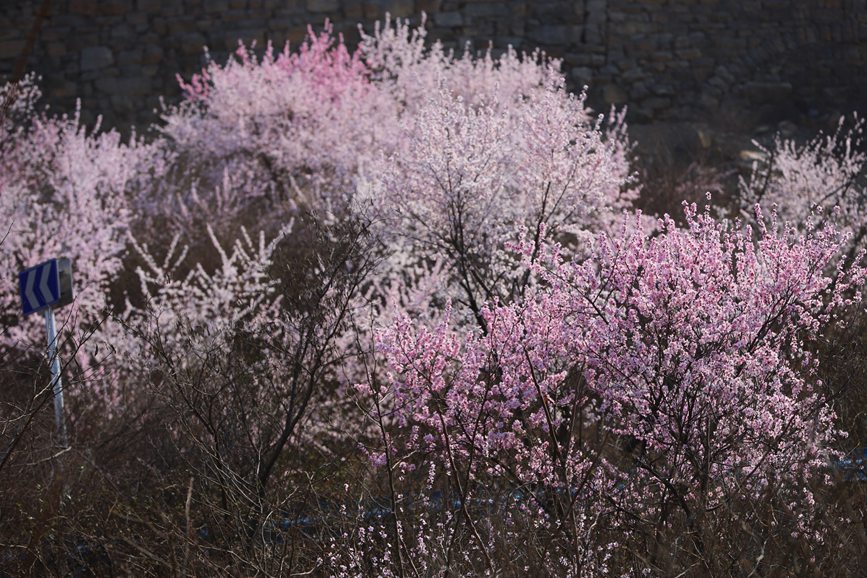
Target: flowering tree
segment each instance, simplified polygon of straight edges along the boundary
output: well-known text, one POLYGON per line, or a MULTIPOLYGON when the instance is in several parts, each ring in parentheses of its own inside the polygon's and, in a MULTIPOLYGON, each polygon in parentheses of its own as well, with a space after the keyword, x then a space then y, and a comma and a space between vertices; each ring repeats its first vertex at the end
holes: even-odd
POLYGON ((866 194, 863 181, 865 164, 867 157, 863 151, 864 120, 856 115, 850 123, 842 116, 834 134, 818 136, 804 144, 777 136, 770 148, 756 144, 767 161, 754 164, 749 178, 740 180, 739 187, 742 207, 748 214, 755 203, 760 202, 765 206, 776 205, 781 218, 803 226, 809 223, 816 225, 821 219, 813 218, 817 210, 822 211, 842 229, 850 233, 852 247, 860 246, 867 232, 864 226, 866 194))
POLYGON ((372 83, 382 86, 391 97, 401 116, 410 117, 433 96, 444 90, 459 97, 471 106, 479 104, 491 105, 494 97, 499 97, 499 103, 507 108, 515 101, 540 93, 565 90, 565 77, 561 71, 562 61, 548 56, 539 49, 531 53, 520 53, 510 47, 498 57, 493 56, 491 50, 476 52, 468 44, 460 55, 444 49, 439 41, 428 42, 424 17, 419 27, 413 27, 408 21, 386 17, 383 23, 377 22, 371 35, 361 29, 360 55, 368 70, 372 83))
MULTIPOLYGON (((468 338, 443 323, 427 329, 406 320, 381 334, 380 349, 386 357, 388 373, 359 387, 382 417, 383 455, 376 459, 398 473, 435 466, 446 474, 427 483, 446 486, 462 506, 446 527, 446 538, 465 531, 470 545, 492 564, 490 527, 470 511, 471 498, 499 486, 533 492, 528 511, 550 528, 550 543, 538 545, 537 568, 573 575, 603 574, 611 558, 639 560, 655 569, 685 569, 697 560, 709 569, 727 562, 713 557, 709 542, 721 539, 749 545, 743 555, 757 557, 763 541, 783 530, 805 540, 823 540, 811 516, 810 480, 822 475, 819 467, 834 436, 833 414, 815 387, 815 361, 809 345, 838 309, 859 295, 845 296, 865 278, 861 267, 828 275, 826 268, 845 246, 846 238, 829 227, 804 235, 790 228, 760 229, 757 241, 743 224, 720 223, 688 206, 686 230, 666 218, 659 223, 660 235, 653 237, 633 227, 615 236, 599 234, 588 259, 563 259, 558 247, 545 246, 536 260, 537 246, 528 238, 516 247, 543 280, 519 302, 501 306, 495 301, 481 309, 487 331, 468 338), (660 550, 671 531, 687 539, 680 548, 660 550), (766 502, 778 520, 772 523, 756 504, 766 502), (733 521, 737 517, 751 529, 745 533, 733 521)), ((452 552, 448 549, 438 563, 450 565, 452 552)))
POLYGON ((212 232, 211 242, 219 264, 214 271, 198 264, 179 276, 186 253, 175 242, 162 260, 155 259, 146 246, 135 244, 147 268, 137 270, 144 298, 139 305, 130 302, 121 319, 125 331, 110 341, 124 345, 116 352, 118 372, 113 382, 124 388, 125 399, 115 395, 118 406, 130 406, 130 399, 144 401, 146 396, 134 392, 145 384, 158 400, 148 412, 160 411, 174 447, 200 479, 199 511, 225 547, 239 548, 262 532, 262 523, 292 491, 283 486, 294 471, 283 463, 287 450, 315 452, 330 434, 328 424, 345 405, 332 400, 349 353, 339 340, 351 325, 354 298, 370 267, 370 257, 362 232, 344 225, 340 231, 320 231, 314 251, 287 262, 285 252, 292 225, 288 225, 269 243, 261 233, 258 242, 245 233, 228 252, 212 232), (229 517, 218 514, 229 507, 229 517))
POLYGON ((440 303, 452 298, 484 328, 480 304, 495 298, 506 300, 520 292, 528 277, 504 248, 521 226, 532 230, 537 243, 544 229, 551 235, 577 234, 607 227, 629 201, 629 166, 622 154, 623 142, 608 142, 599 124, 586 119, 582 100, 553 87, 543 87, 532 96, 507 103, 494 100, 471 105, 451 93, 441 92, 406 123, 403 151, 372 165, 367 174, 369 180, 356 196, 356 211, 370 220, 391 251, 395 268, 404 269, 409 265, 440 264, 438 272, 446 282, 438 290, 440 303))
MULTIPOLYGON (((131 218, 128 208, 128 198, 142 175, 141 168, 149 147, 132 140, 125 145, 117 132, 99 132, 99 125, 89 131, 81 125, 78 116, 51 118, 35 112, 39 92, 31 80, 26 83, 8 118, 0 128, 0 225, 6 238, 0 260, 0 267, 4 272, 0 281, 0 314, 8 332, 2 337, 4 349, 17 346, 28 347, 43 340, 34 329, 40 324, 36 318, 20 321, 18 291, 14 284, 18 270, 50 258, 66 256, 73 260, 76 294, 74 305, 63 311, 63 322, 75 332, 91 328, 103 318, 113 282, 122 266, 121 259, 131 218)), ((81 350, 81 361, 88 359, 87 350, 81 350)))
POLYGON ((468 49, 459 58, 437 43, 427 46, 423 27, 414 30, 405 22, 386 22, 371 35, 363 34, 359 50, 374 82, 389 94, 402 120, 392 149, 386 148, 361 169, 361 181, 353 202, 354 212, 370 222, 389 251, 381 276, 382 291, 404 293, 397 303, 387 304, 380 313, 390 318, 389 310, 408 302, 451 303, 462 306, 453 316, 459 324, 469 319, 483 327, 480 304, 496 297, 507 301, 530 280, 503 248, 521 225, 532 229, 537 239, 543 227, 556 236, 606 228, 621 209, 628 207, 636 192, 631 179, 630 150, 622 115, 611 115, 607 126, 589 116, 583 97, 567 93, 559 62, 539 53, 518 55, 513 49, 494 59, 489 51, 477 57, 468 49), (435 291, 423 298, 420 291, 424 286, 435 291))
MULTIPOLYGON (((468 49, 460 59, 444 51, 438 43, 427 46, 423 26, 415 30, 406 22, 388 20, 371 35, 363 34, 360 48, 351 54, 341 38, 335 39, 329 23, 319 35, 311 29, 296 53, 287 46, 278 54, 269 46, 260 60, 242 45, 225 65, 212 63, 188 82, 179 80, 187 98, 183 104, 166 112, 161 133, 167 137, 177 161, 196 167, 202 180, 196 191, 201 196, 204 188, 213 189, 226 178, 233 179, 235 194, 245 195, 247 200, 263 197, 282 197, 312 208, 335 210, 352 197, 358 170, 403 148, 413 133, 402 129, 441 90, 463 98, 468 105, 495 105, 507 116, 519 101, 557 98, 561 117, 547 119, 552 124, 558 121, 589 126, 582 100, 568 96, 559 62, 541 54, 519 55, 511 50, 495 60, 489 52, 477 58, 468 49)), ((620 132, 609 148, 625 143, 620 132)), ((230 201, 223 193, 217 207, 230 201)), ((527 114, 519 106, 512 116, 527 114)), ((629 147, 617 151, 624 157, 629 147)))
MULTIPOLYGON (((804 230, 810 230, 830 221, 848 234, 848 247, 842 258, 849 262, 855 261, 860 249, 864 248, 867 231, 867 190, 865 184, 864 120, 856 114, 848 118, 841 116, 835 131, 829 134, 820 134, 806 143, 777 136, 769 147, 757 145, 764 158, 754 164, 749 178, 741 179, 739 189, 742 212, 749 214, 751 204, 760 200, 765 206, 775 205, 781 218, 804 230)), ((863 332, 863 307, 859 305, 850 308, 847 314, 852 321, 847 327, 829 331, 821 353, 824 361, 822 369, 823 387, 828 397, 835 399, 838 418, 849 434, 848 449, 859 448, 865 444, 863 420, 858 417, 863 413, 867 384, 858 377, 864 373, 858 368, 864 355, 860 336, 863 332)))
POLYGON ((173 195, 188 226, 194 208, 203 219, 212 221, 234 216, 251 206, 277 208, 277 215, 284 215, 298 206, 324 214, 339 213, 351 193, 354 174, 367 151, 379 147, 380 133, 389 129, 386 97, 368 82, 367 69, 357 53, 351 54, 341 39, 335 40, 329 23, 319 35, 311 31, 297 51, 290 51, 288 44, 277 54, 270 45, 260 60, 243 44, 225 65, 212 62, 188 83, 179 80, 187 100, 164 113, 162 132, 171 151, 171 161, 193 170, 191 178, 180 179, 173 195))

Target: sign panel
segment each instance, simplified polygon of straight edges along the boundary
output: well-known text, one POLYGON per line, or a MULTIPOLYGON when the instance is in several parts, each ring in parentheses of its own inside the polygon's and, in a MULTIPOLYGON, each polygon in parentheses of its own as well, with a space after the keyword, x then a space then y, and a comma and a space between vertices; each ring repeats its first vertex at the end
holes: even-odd
POLYGON ((22 303, 22 309, 24 316, 40 311, 47 307, 64 305, 72 302, 72 288, 71 265, 69 259, 62 258, 50 260, 19 272, 19 286, 22 303))

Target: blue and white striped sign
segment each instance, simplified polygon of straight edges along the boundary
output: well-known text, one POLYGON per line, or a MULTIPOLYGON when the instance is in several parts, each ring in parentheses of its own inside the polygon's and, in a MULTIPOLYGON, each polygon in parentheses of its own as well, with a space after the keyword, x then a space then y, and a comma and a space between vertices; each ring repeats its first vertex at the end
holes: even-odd
POLYGON ((58 263, 59 259, 53 259, 19 272, 19 284, 24 316, 40 311, 61 301, 60 277, 58 263))

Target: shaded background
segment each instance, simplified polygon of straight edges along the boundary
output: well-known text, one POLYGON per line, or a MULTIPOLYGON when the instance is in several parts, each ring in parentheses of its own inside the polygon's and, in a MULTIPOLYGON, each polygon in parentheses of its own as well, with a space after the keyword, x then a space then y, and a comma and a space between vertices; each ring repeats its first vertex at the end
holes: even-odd
MULTIPOLYGON (((29 57, 27 69, 41 74, 45 100, 55 112, 73 111, 76 99, 81 99, 84 121, 91 122, 101 113, 106 125, 123 129, 155 121, 160 96, 173 103, 179 96, 175 73, 186 77, 202 68, 205 45, 215 59, 222 62, 238 40, 298 44, 309 22, 319 27, 327 17, 353 41, 360 21, 369 31, 372 22, 388 13, 417 20, 421 11, 427 12, 430 37, 458 49, 471 40, 478 50, 490 39, 495 50, 511 45, 527 51, 538 46, 562 60, 572 88, 591 84, 591 104, 600 109, 628 103, 630 123, 701 120, 722 127, 835 116, 863 106, 867 92, 867 0, 575 0, 571 1, 431 0, 52 0, 29 57)), ((43 0, 0 0, 0 80, 10 79, 43 0)))

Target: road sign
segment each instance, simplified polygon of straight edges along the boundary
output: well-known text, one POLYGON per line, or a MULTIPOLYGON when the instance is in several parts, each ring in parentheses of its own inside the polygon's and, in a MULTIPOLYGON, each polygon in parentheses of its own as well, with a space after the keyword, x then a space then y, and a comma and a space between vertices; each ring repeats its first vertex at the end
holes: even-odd
POLYGON ((22 310, 24 315, 41 311, 47 307, 58 307, 71 303, 73 297, 71 263, 68 258, 59 258, 50 260, 19 272, 19 286, 22 303, 22 310))
POLYGON ((24 315, 42 311, 45 319, 47 335, 48 357, 52 378, 51 387, 54 399, 55 417, 61 446, 65 448, 69 447, 63 412, 64 408, 63 393, 54 309, 71 303, 73 299, 72 274, 71 262, 67 257, 50 260, 19 272, 19 286, 22 303, 22 310, 24 315))

